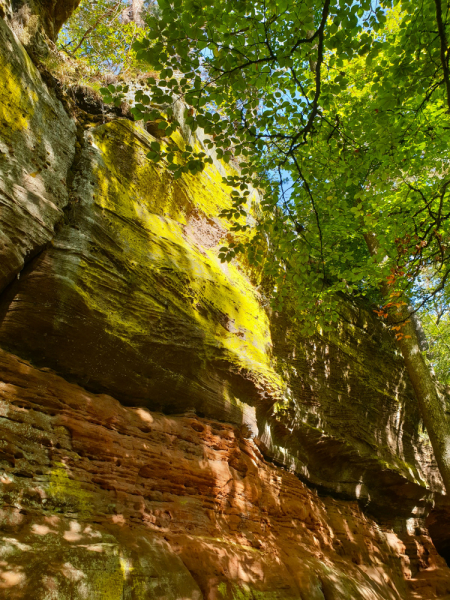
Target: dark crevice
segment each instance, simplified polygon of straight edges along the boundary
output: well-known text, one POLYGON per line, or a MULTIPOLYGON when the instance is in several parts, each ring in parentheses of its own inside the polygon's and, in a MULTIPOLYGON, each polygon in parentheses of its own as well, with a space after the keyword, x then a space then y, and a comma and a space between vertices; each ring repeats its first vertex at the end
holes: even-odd
MULTIPOLYGON (((35 250, 24 257, 24 264, 19 271, 15 274, 11 280, 0 292, 0 298, 6 297, 10 294, 11 290, 15 285, 20 278, 30 272, 30 265, 34 264, 39 258, 47 249, 51 245, 52 239, 47 242, 39 247, 35 248, 35 250)), ((0 314, 0 325, 2 321, 1 313, 0 314)))
POLYGON ((442 497, 438 496, 435 508, 431 511, 425 522, 429 534, 438 553, 446 562, 449 567, 450 565, 450 512, 446 496, 442 497))
POLYGON ((446 562, 449 567, 450 567, 450 538, 447 543, 442 547, 438 547, 435 545, 436 549, 440 555, 446 562))

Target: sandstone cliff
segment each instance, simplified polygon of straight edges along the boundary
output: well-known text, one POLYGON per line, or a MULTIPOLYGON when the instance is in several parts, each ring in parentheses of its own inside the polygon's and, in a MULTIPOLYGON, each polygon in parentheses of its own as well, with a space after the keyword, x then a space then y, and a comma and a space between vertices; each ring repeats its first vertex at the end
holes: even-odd
MULTIPOLYGON (((402 363, 388 334, 364 307, 345 304, 342 321, 332 334, 302 340, 288 314, 273 314, 258 288, 257 276, 240 263, 220 264, 217 251, 230 233, 219 213, 231 203, 221 179, 233 169, 215 160, 202 174, 173 181, 164 164, 156 165, 145 158, 153 135, 138 124, 48 86, 12 29, 11 5, 0 20, 0 461, 1 507, 0 588, 5 598, 294 599, 351 599, 450 598, 450 572, 428 535, 427 524, 440 553, 448 552, 448 509, 430 446, 421 431, 413 393, 402 363)), ((51 13, 35 9, 50 38, 77 3, 69 1, 51 13)), ((188 139, 181 130, 173 138, 181 147, 188 139)))

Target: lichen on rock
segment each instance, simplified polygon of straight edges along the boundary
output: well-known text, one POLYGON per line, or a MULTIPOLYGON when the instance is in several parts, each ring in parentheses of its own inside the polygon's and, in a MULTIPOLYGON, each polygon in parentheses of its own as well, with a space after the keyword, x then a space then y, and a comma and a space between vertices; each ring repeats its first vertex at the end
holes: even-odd
POLYGON ((0 292, 23 268, 24 264, 43 248, 54 237, 55 225, 63 218, 63 208, 68 202, 67 176, 75 154, 75 125, 58 100, 50 93, 28 55, 4 21, 0 18, 0 69, 1 75, 0 98, 0 292))

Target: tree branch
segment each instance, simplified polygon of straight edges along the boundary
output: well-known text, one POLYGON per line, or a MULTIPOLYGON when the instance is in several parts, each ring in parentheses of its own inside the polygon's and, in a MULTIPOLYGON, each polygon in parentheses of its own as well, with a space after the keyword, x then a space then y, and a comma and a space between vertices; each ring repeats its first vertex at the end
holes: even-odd
MULTIPOLYGON (((121 0, 119 0, 114 7, 102 14, 92 26, 88 28, 77 45, 74 50, 70 51, 66 50, 67 53, 74 56, 75 54, 82 45, 91 32, 96 29, 101 22, 106 18, 113 14, 116 10, 121 4, 121 0)), ((65 45, 64 51, 66 47, 65 45)))

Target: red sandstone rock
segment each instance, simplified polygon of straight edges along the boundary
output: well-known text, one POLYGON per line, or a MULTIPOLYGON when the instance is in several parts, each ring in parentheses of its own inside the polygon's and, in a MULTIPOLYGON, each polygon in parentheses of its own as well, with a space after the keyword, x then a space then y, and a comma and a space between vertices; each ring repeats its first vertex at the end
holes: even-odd
POLYGON ((84 598, 221 599, 384 600, 450 598, 450 572, 425 532, 400 534, 380 526, 363 514, 356 503, 318 497, 292 474, 264 461, 256 445, 235 426, 196 417, 194 413, 169 417, 140 408, 125 408, 112 397, 92 394, 44 369, 40 370, 0 350, 1 510, 0 588, 5 599, 84 598))

